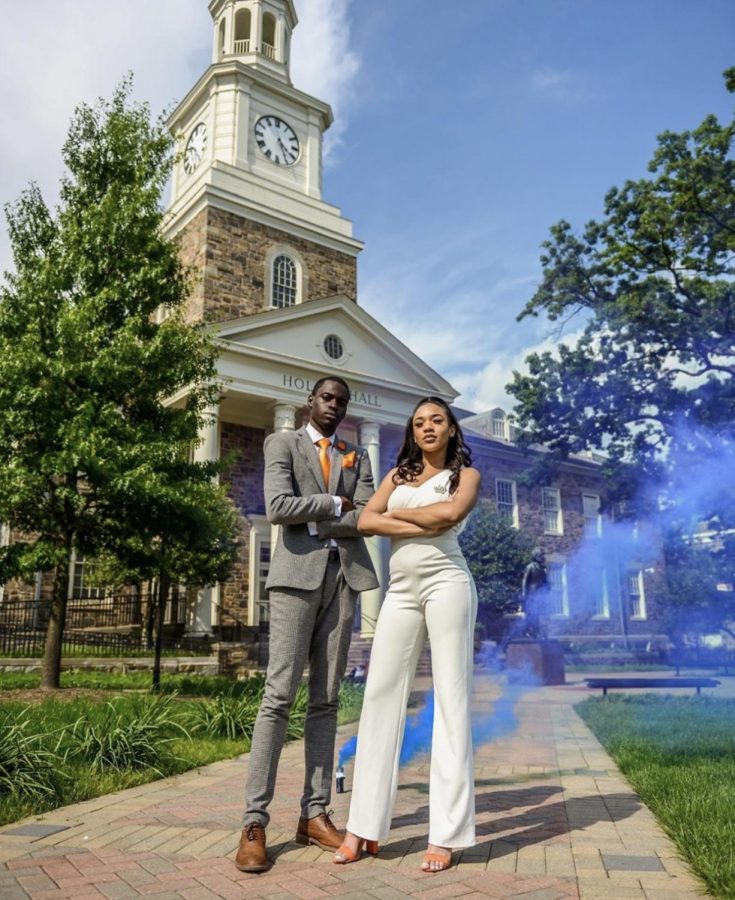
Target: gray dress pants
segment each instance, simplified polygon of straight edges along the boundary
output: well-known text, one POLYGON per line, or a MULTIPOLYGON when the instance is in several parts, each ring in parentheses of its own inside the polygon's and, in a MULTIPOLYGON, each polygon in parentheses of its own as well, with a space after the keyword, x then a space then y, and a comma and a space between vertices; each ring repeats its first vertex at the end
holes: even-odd
POLYGON ((244 825, 256 823, 266 827, 270 818, 267 808, 273 796, 279 759, 285 738, 289 714, 307 662, 309 667, 309 697, 305 728, 305 777, 301 808, 301 816, 312 818, 325 812, 330 804, 340 682, 345 672, 355 612, 356 594, 345 582, 338 559, 330 559, 323 584, 313 592, 294 589, 270 591, 270 650, 264 695, 255 724, 249 760, 244 825))

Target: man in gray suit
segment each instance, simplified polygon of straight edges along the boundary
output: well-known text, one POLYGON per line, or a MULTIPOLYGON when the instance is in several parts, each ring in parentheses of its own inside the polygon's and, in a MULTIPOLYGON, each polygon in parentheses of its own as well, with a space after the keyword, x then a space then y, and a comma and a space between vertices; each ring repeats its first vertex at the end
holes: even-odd
POLYGON ((309 700, 305 726, 305 783, 296 841, 329 850, 338 848, 343 837, 327 815, 331 795, 339 688, 345 670, 355 612, 356 594, 379 586, 364 540, 356 531, 359 513, 375 490, 367 452, 334 436, 346 413, 351 391, 345 381, 335 376, 318 380, 309 398, 310 422, 294 432, 272 434, 265 442, 265 494, 267 519, 281 527, 266 586, 270 592, 270 652, 264 697, 254 727, 246 792, 246 807, 236 865, 243 872, 261 872, 269 867, 265 838, 278 763, 295 694, 307 661, 309 668, 309 700))

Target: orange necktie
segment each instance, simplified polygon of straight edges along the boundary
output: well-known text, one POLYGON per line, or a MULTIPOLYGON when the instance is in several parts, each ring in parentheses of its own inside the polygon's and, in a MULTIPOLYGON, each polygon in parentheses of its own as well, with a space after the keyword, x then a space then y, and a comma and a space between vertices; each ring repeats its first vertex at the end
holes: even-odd
POLYGON ((329 452, 331 445, 330 439, 326 438, 322 438, 317 442, 319 447, 319 459, 325 485, 325 487, 329 488, 330 470, 330 456, 329 452))

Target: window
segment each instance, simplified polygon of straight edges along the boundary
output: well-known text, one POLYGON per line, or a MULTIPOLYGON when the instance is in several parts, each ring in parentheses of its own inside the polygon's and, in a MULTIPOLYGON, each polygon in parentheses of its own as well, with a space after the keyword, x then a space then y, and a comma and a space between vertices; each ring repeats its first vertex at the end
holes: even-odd
POLYGON ((334 334, 330 334, 324 339, 323 346, 325 352, 330 359, 337 361, 341 359, 344 355, 344 347, 340 338, 334 334))
POLYGON ((263 17, 263 24, 262 22, 263 33, 261 53, 269 59, 275 59, 276 39, 276 19, 274 15, 270 13, 265 13, 263 17))
POLYGON ((516 481, 507 479, 496 479, 496 504, 498 512, 514 527, 518 527, 519 523, 517 500, 516 481))
POLYGON ((505 413, 501 410, 495 410, 491 416, 491 436, 503 440, 507 440, 507 435, 506 418, 505 413))
POLYGON ((544 487, 542 490, 542 504, 544 516, 544 529, 546 533, 555 534, 563 534, 563 529, 560 490, 557 488, 544 487))
POLYGON ((289 256, 279 255, 273 260, 272 278, 271 306, 275 308, 283 308, 295 305, 297 301, 297 291, 298 285, 296 264, 289 256))
POLYGON ((569 607, 566 563, 562 562, 551 562, 548 567, 548 576, 550 607, 550 615, 560 617, 569 617, 569 607))
POLYGON ((248 625, 255 626, 269 620, 269 613, 268 596, 265 585, 270 565, 272 529, 264 516, 251 515, 250 518, 252 525, 250 536, 248 625))
POLYGON ((600 499, 598 494, 584 492, 582 496, 584 525, 584 533, 586 537, 599 537, 602 533, 602 517, 600 513, 600 499))
POLYGON ((241 9, 236 13, 235 22, 235 35, 234 52, 236 56, 250 52, 251 16, 251 12, 247 9, 241 9))
POLYGON ((94 583, 94 572, 96 565, 93 560, 87 560, 83 557, 74 555, 72 561, 70 593, 72 599, 104 599, 108 593, 108 588, 99 586, 94 583))
POLYGON ((593 615, 594 618, 606 619, 610 617, 608 588, 607 583, 607 573, 605 569, 601 570, 599 582, 599 591, 595 597, 595 603, 593 615))
POLYGON ((647 619, 646 609, 643 570, 637 570, 628 573, 626 580, 627 584, 628 613, 630 618, 635 619, 647 619))

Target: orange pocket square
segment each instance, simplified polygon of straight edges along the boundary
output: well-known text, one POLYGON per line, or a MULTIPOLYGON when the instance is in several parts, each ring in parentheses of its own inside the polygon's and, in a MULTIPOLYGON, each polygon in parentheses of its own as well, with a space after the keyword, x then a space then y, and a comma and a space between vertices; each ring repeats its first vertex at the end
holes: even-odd
POLYGON ((356 451, 351 451, 342 457, 342 468, 351 468, 355 465, 356 459, 356 451))

